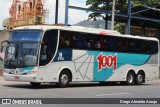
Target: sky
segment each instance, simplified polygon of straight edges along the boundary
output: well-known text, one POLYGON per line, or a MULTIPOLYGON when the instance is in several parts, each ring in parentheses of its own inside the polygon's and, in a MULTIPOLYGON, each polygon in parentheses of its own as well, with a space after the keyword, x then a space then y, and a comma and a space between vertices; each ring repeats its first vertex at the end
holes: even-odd
MULTIPOLYGON (((83 20, 85 20, 89 17, 88 16, 89 13, 88 13, 84 11, 69 9, 69 24, 75 24, 83 20)), ((9 9, 11 6, 13 0, 0 0, 0 8, 1 12, 0 17, 0 29, 3 29, 3 20, 7 18, 9 18, 9 9)), ((44 8, 46 8, 50 10, 48 24, 54 24, 55 20, 55 1, 57 0, 45 0, 45 4, 44 8)), ((59 17, 58 22, 60 23, 64 23, 65 7, 65 1, 67 0, 59 0, 59 17)), ((87 7, 85 6, 86 0, 69 0, 69 5, 72 5, 82 7, 87 7)), ((27 1, 25 0, 20 0, 23 1, 27 1)))

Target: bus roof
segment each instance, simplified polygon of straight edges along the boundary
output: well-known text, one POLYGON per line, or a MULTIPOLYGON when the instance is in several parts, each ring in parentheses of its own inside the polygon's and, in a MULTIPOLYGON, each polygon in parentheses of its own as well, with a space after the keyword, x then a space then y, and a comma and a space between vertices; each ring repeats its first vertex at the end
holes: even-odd
POLYGON ((28 29, 33 30, 33 29, 36 30, 44 30, 44 31, 52 29, 57 29, 62 30, 73 31, 87 33, 97 34, 104 35, 108 35, 112 36, 123 37, 137 39, 142 39, 149 40, 158 41, 158 40, 157 38, 149 37, 145 37, 134 35, 136 36, 131 35, 127 35, 121 34, 119 32, 111 30, 99 29, 94 28, 90 28, 78 26, 57 26, 41 25, 36 25, 32 26, 24 26, 15 28, 14 30, 22 30, 26 29, 30 30, 28 29))

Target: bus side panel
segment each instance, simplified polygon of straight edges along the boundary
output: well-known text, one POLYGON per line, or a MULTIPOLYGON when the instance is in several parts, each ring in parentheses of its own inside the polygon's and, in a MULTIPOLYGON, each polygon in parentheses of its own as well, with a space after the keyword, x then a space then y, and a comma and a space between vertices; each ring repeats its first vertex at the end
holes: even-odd
POLYGON ((94 68, 93 75, 94 81, 106 81, 110 78, 114 78, 109 80, 112 81, 124 81, 126 77, 127 71, 130 69, 134 69, 135 71, 147 62, 150 57, 150 55, 138 54, 130 54, 124 53, 108 52, 90 51, 88 51, 89 55, 93 55, 94 57, 94 68), (113 77, 112 77, 113 75, 118 75, 113 77))
MULTIPOLYGON (((72 58, 66 58, 68 59, 72 59, 71 61, 67 60, 56 60, 52 63, 48 65, 45 67, 41 67, 39 70, 39 75, 38 79, 41 80, 43 76, 43 81, 50 82, 58 82, 58 78, 59 74, 62 70, 62 69, 69 68, 71 71, 73 76, 72 81, 125 81, 126 79, 127 72, 131 69, 135 71, 136 74, 140 69, 144 71, 146 76, 146 80, 149 80, 154 79, 158 77, 158 68, 156 63, 152 63, 156 61, 151 61, 157 57, 156 54, 154 57, 149 55, 141 54, 133 54, 109 52, 90 51, 76 50, 72 50, 72 58)), ((66 51, 58 51, 56 56, 55 59, 58 59, 59 55, 64 58, 68 56, 63 53, 66 51)))
MULTIPOLYGON (((66 69, 66 68, 72 71, 73 71, 74 71, 73 67, 74 69, 74 64, 72 62, 68 62, 68 61, 66 62, 57 62, 51 63, 46 66, 42 67, 39 67, 39 71, 37 75, 37 81, 40 82, 58 82, 60 72, 64 69, 66 69)), ((75 75, 74 72, 72 72, 73 77, 73 79, 75 75)))
POLYGON ((159 54, 153 54, 153 56, 152 54, 150 58, 146 63, 150 68, 150 80, 153 80, 158 79, 159 73, 159 60, 158 56, 159 58, 159 54))
POLYGON ((68 69, 72 72, 72 81, 93 81, 93 64, 92 62, 94 61, 93 57, 94 59, 93 55, 89 55, 86 51, 73 50, 73 51, 66 49, 68 50, 60 50, 58 51, 54 60, 54 61, 46 66, 42 67, 39 67, 39 74, 38 72, 37 78, 39 82, 58 82, 59 75, 62 70, 67 68, 68 69), (72 59, 71 57, 70 59, 71 55, 68 55, 68 54, 72 54, 72 59))
POLYGON ((73 50, 72 62, 74 63, 74 71, 76 74, 75 73, 75 77, 74 81, 93 81, 93 67, 94 63, 93 65, 94 60, 94 56, 92 55, 90 55, 86 52, 88 51, 78 50, 73 50))

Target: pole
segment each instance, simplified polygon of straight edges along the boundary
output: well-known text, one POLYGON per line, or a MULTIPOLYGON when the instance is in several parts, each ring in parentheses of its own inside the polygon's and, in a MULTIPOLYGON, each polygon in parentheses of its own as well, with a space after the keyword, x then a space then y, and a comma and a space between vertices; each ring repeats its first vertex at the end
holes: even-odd
MULTIPOLYGON (((108 14, 106 14, 105 25, 105 29, 108 29, 108 14)), ((107 0, 106 1, 106 12, 108 12, 109 5, 109 1, 107 0)))
POLYGON ((69 0, 66 0, 65 7, 65 26, 68 26, 68 16, 69 4, 69 0))
POLYGON ((131 22, 131 0, 128 0, 128 17, 127 26, 128 30, 127 28, 127 33, 130 34, 130 30, 131 22))
POLYGON ((55 11, 55 24, 58 24, 58 6, 59 0, 56 0, 56 4, 55 11))
POLYGON ((112 19, 111 26, 111 30, 114 30, 114 25, 115 13, 115 0, 113 0, 112 7, 112 19))

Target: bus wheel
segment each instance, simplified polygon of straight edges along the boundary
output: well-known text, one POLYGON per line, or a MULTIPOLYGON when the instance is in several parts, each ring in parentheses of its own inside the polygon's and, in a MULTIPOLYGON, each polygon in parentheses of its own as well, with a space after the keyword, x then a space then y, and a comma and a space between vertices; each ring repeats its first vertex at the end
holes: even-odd
POLYGON ((138 85, 142 85, 144 78, 145 78, 142 72, 139 72, 136 76, 135 80, 135 84, 138 85))
POLYGON ((127 77, 126 84, 129 85, 133 85, 134 84, 134 80, 135 76, 133 72, 129 72, 127 75, 127 77))
POLYGON ((58 87, 63 88, 67 87, 69 85, 70 79, 71 78, 68 72, 66 71, 62 71, 59 77, 59 82, 57 83, 58 87))
POLYGON ((37 87, 41 85, 41 83, 37 82, 39 83, 35 82, 31 82, 29 83, 33 86, 36 86, 37 87))

